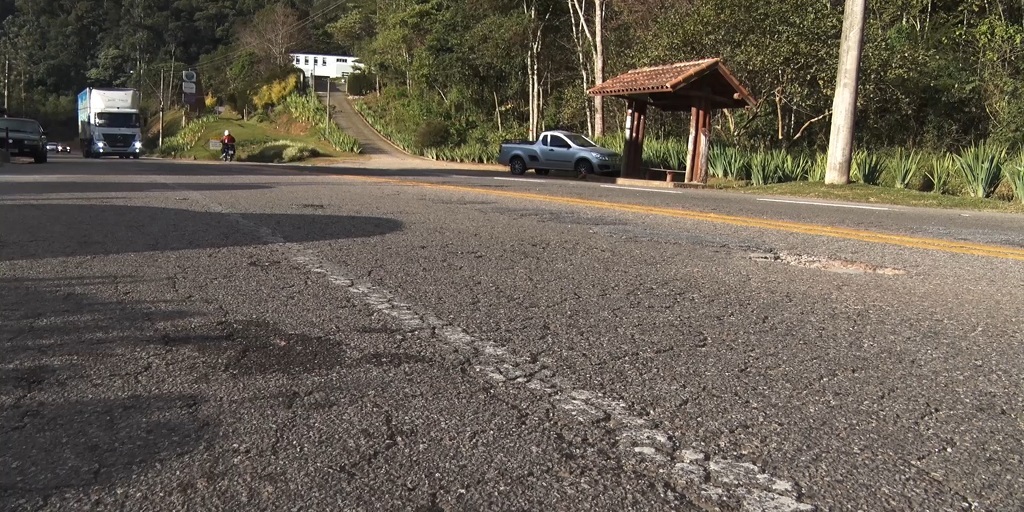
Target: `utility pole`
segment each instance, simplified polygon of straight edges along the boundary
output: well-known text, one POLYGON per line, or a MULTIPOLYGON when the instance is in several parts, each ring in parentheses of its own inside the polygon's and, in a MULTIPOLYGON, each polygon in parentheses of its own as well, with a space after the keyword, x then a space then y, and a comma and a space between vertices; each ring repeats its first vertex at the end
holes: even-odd
POLYGON ((834 100, 825 183, 847 185, 850 180, 856 113, 857 94, 866 10, 866 0, 846 0, 845 5, 836 88, 834 100))
POLYGON ((10 57, 11 49, 9 32, 5 29, 5 57, 4 80, 4 98, 3 109, 5 113, 9 111, 10 79, 10 57))
POLYGON ((163 140, 164 120, 164 112, 165 108, 164 97, 164 76, 165 72, 162 68, 160 71, 159 108, 158 147, 162 147, 163 140))

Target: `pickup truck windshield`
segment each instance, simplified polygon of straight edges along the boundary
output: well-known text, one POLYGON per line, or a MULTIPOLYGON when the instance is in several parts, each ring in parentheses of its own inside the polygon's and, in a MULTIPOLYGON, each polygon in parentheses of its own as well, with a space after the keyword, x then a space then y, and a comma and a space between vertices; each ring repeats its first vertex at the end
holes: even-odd
POLYGON ((95 126, 99 127, 114 128, 140 128, 140 115, 128 113, 96 113, 95 126))
POLYGON ((575 145, 579 147, 586 148, 597 147, 597 144, 596 144, 585 137, 581 135, 577 134, 565 134, 565 137, 575 145))
POLYGON ((0 132, 8 129, 13 132, 21 132, 25 133, 38 134, 42 131, 41 128, 37 122, 30 120, 20 119, 0 118, 0 132))

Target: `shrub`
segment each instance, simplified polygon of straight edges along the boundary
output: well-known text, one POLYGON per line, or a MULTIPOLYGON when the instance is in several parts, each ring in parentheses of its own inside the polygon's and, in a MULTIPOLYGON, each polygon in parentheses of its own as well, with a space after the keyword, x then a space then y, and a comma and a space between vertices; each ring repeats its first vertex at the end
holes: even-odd
POLYGON ((721 147, 712 147, 709 157, 709 170, 712 175, 719 178, 725 178, 733 180, 743 180, 747 179, 747 174, 748 160, 745 153, 734 147, 723 146, 721 147))
POLYGON ((1011 186, 1012 186, 1014 199, 1018 200, 1020 203, 1024 204, 1024 159, 1019 158, 1014 162, 1008 166, 1006 174, 1011 186))
POLYGON ((342 131, 330 118, 326 107, 316 99, 310 96, 293 93, 283 99, 280 105, 282 109, 289 113, 299 121, 313 126, 317 136, 339 151, 350 153, 362 153, 362 147, 356 139, 342 131))
POLYGON ((803 154, 794 155, 783 151, 778 151, 771 154, 777 171, 777 175, 780 182, 797 181, 804 179, 809 175, 813 165, 809 157, 803 154))
POLYGON ((966 148, 960 155, 954 155, 957 168, 965 184, 968 193, 971 197, 986 198, 992 195, 1002 179, 1002 168, 1006 155, 1006 148, 990 144, 983 143, 966 148))
POLYGON ((814 182, 824 182, 827 171, 827 161, 828 157, 827 153, 818 153, 810 170, 808 176, 808 180, 814 182))
POLYGON ((854 158, 856 173, 862 183, 872 185, 879 185, 885 173, 885 169, 884 160, 877 154, 864 151, 859 151, 854 158))
POLYGON ((953 156, 948 153, 943 156, 935 156, 930 163, 930 170, 926 174, 927 178, 932 182, 932 193, 942 194, 946 191, 953 173, 956 166, 956 162, 953 156))
POLYGON ((240 161, 268 163, 289 163, 302 161, 320 155, 319 151, 315 148, 306 144, 285 140, 266 142, 259 145, 256 151, 239 157, 240 161))
POLYGON ((906 189, 914 178, 920 163, 921 156, 913 151, 907 152, 902 148, 898 148, 892 158, 890 167, 894 180, 894 187, 900 189, 906 189))
POLYGON ((217 120, 216 116, 210 115, 195 119, 189 123, 174 136, 164 139, 163 146, 159 148, 158 153, 164 156, 168 156, 183 153, 191 149, 199 140, 208 126, 213 122, 217 120))
POLYGON ((292 74, 282 79, 274 81, 261 87, 252 99, 255 106, 259 109, 265 109, 266 107, 280 104, 286 98, 295 92, 299 83, 299 78, 297 74, 292 74))
POLYGON ((776 152, 762 151, 753 155, 750 159, 751 183, 755 186, 761 186, 776 183, 779 177, 776 152))
POLYGON ((364 96, 374 91, 375 89, 375 82, 376 80, 374 76, 363 72, 359 72, 349 75, 346 84, 348 94, 352 96, 364 96))
POLYGON ((447 123, 440 121, 430 120, 423 123, 417 131, 415 137, 415 143, 416 147, 422 149, 433 148, 437 148, 449 145, 451 136, 451 132, 447 123))

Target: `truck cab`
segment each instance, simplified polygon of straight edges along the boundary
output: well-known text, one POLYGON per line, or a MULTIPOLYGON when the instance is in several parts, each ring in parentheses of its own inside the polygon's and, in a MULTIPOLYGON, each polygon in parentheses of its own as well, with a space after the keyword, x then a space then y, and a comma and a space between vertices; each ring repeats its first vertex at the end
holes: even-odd
POLYGON ((142 152, 142 123, 139 107, 139 92, 133 89, 113 88, 87 88, 78 95, 78 112, 81 148, 85 157, 117 156, 123 158, 139 158, 142 152))

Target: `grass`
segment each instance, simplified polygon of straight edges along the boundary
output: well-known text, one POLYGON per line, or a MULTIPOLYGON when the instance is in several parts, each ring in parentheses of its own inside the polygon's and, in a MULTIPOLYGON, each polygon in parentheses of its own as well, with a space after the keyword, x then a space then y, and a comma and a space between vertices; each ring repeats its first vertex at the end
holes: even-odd
POLYGON ((724 183, 715 183, 713 187, 725 190, 733 190, 743 193, 765 195, 786 195, 817 199, 847 201, 858 203, 968 210, 1024 213, 1024 204, 995 199, 986 199, 970 197, 943 195, 911 190, 875 186, 858 183, 843 186, 827 185, 822 183, 801 181, 771 185, 742 187, 724 183))
POLYGON ((237 160, 259 162, 292 162, 324 156, 331 157, 341 155, 330 142, 323 140, 316 131, 301 123, 296 122, 287 117, 281 117, 275 122, 264 122, 244 121, 236 116, 227 115, 211 119, 203 126, 195 144, 173 155, 176 158, 203 160, 216 160, 220 158, 220 149, 209 149, 209 140, 219 140, 225 129, 230 130, 237 140, 237 160), (291 151, 285 154, 290 147, 291 151))

